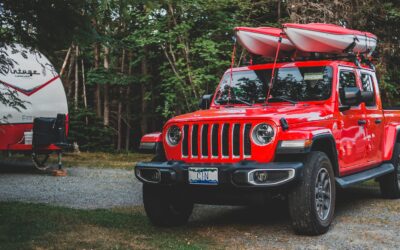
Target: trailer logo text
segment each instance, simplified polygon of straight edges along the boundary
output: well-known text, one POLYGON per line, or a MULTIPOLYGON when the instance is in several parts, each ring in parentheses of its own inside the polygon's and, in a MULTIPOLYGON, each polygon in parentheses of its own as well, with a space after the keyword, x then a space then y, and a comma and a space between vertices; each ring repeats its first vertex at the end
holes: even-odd
POLYGON ((40 75, 40 73, 35 70, 16 69, 12 69, 11 68, 10 73, 16 76, 17 77, 32 77, 34 75, 40 75))

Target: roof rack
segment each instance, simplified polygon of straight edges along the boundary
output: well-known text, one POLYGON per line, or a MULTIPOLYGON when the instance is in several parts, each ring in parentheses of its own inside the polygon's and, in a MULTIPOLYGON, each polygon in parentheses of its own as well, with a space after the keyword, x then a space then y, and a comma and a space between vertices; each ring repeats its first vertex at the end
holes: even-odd
MULTIPOLYGON (((360 67, 362 63, 368 65, 371 69, 375 70, 375 67, 371 59, 366 57, 362 54, 358 55, 352 54, 340 55, 330 54, 310 53, 310 56, 296 57, 291 57, 289 56, 280 58, 276 61, 279 63, 287 62, 306 61, 330 60, 344 60, 349 61, 354 63, 359 67, 360 67)), ((264 63, 272 63, 275 61, 271 60, 268 60, 264 63)))

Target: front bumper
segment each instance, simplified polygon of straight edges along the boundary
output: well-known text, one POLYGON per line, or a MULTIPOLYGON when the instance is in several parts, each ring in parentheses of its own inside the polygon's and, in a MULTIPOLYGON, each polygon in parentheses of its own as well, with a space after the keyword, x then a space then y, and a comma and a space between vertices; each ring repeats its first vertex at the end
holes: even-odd
POLYGON ((192 164, 176 161, 168 161, 166 162, 141 162, 136 165, 135 170, 135 174, 138 179, 144 183, 149 183, 163 185, 185 185, 198 186, 198 185, 189 183, 188 172, 188 168, 218 168, 218 184, 215 186, 231 186, 241 188, 279 187, 295 181, 301 177, 303 167, 303 163, 299 162, 283 162, 259 163, 248 161, 232 164, 192 164), (258 171, 264 172, 267 177, 264 183, 256 180, 255 175, 258 171))

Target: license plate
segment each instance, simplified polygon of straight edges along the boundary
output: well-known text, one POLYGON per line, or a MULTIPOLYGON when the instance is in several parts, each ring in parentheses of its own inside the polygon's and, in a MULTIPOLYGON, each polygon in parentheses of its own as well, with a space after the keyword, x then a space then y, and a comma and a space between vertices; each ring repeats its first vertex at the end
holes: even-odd
POLYGON ((218 183, 218 169, 216 168, 189 168, 188 172, 189 174, 189 184, 206 185, 217 185, 218 183))

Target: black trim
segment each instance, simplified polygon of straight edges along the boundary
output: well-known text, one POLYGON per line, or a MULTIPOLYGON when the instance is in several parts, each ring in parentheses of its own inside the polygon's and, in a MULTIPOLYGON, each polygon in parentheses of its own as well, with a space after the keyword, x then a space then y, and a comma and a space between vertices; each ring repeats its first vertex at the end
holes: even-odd
POLYGON ((283 116, 280 120, 280 123, 283 131, 288 130, 289 128, 289 126, 287 121, 283 116))
POLYGON ((164 155, 164 152, 162 142, 141 142, 139 146, 139 152, 142 153, 147 154, 164 155))
MULTIPOLYGON (((322 140, 327 139, 331 142, 331 145, 330 146, 333 154, 330 158, 331 159, 331 163, 333 166, 335 174, 335 176, 339 176, 339 172, 338 155, 336 147, 336 143, 334 138, 332 134, 325 133, 327 134, 320 134, 313 137, 313 142, 311 146, 311 152, 313 149, 313 147, 318 140, 322 140)), ((329 155, 327 156, 329 157, 329 155)))
POLYGON ((390 159, 392 159, 393 155, 396 145, 400 139, 400 128, 397 128, 396 131, 397 131, 396 134, 395 140, 394 140, 392 149, 392 153, 390 159))
POLYGON ((332 157, 331 162, 334 168, 335 174, 337 176, 339 175, 338 156, 336 148, 336 144, 335 140, 332 135, 328 133, 323 133, 325 134, 320 134, 313 136, 311 146, 304 148, 281 148, 281 145, 280 147, 282 141, 279 141, 276 150, 276 155, 281 155, 279 156, 286 155, 286 154, 290 155, 301 154, 299 155, 310 153, 308 152, 312 151, 314 146, 317 141, 322 140, 328 139, 329 140, 331 144, 330 146, 332 150, 333 154, 330 158, 332 157))
POLYGON ((155 154, 156 152, 156 142, 141 142, 139 146, 139 152, 142 153, 155 154))
POLYGON ((282 141, 279 141, 277 146, 276 153, 277 154, 302 154, 309 153, 311 147, 299 148, 283 148, 281 147, 282 141))
POLYGON ((152 169, 159 170, 161 174, 161 182, 157 185, 180 185, 199 186, 197 185, 190 185, 188 181, 188 168, 191 167, 218 168, 218 186, 226 186, 236 188, 269 188, 286 185, 293 182, 301 177, 301 171, 303 167, 303 163, 299 162, 282 162, 260 163, 249 161, 244 161, 239 163, 227 164, 191 164, 178 161, 167 161, 165 162, 139 162, 135 167, 135 174, 138 179, 143 182, 144 180, 140 176, 140 170, 145 169, 147 170, 152 169), (277 185, 265 186, 252 185, 244 181, 239 181, 243 179, 243 174, 256 169, 281 170, 288 169, 292 169, 296 172, 294 178, 286 182, 283 182, 277 185))
POLYGON ((345 188, 346 188, 352 185, 372 179, 377 178, 386 174, 393 172, 395 169, 392 163, 385 163, 377 167, 360 172, 350 175, 343 177, 336 177, 336 182, 340 187, 345 188))

